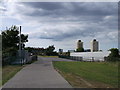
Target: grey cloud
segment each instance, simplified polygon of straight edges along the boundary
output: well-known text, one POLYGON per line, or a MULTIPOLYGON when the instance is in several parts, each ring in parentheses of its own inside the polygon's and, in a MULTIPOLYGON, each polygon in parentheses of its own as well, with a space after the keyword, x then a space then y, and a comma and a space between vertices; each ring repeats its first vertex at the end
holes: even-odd
POLYGON ((40 9, 39 8, 47 10, 51 10, 60 9, 62 8, 62 3, 52 2, 25 2, 21 4, 27 5, 33 8, 34 8, 38 9, 36 8, 40 9))
MULTIPOLYGON (((38 21, 39 22, 67 22, 65 21, 72 22, 76 22, 83 21, 83 23, 87 21, 89 23, 93 22, 98 23, 101 21, 102 23, 103 18, 108 15, 110 15, 115 16, 117 13, 117 3, 95 3, 91 2, 87 3, 61 3, 55 2, 57 3, 51 2, 29 2, 31 3, 25 2, 27 3, 21 3, 30 9, 29 8, 29 7, 34 8, 34 10, 30 12, 25 12, 21 12, 21 14, 23 13, 24 18, 27 19, 25 18, 31 19, 31 18, 38 21), (62 20, 58 19, 60 18, 64 18, 62 20), (74 16, 77 19, 73 19, 74 16), (66 18, 70 18, 68 19, 66 21, 66 18)), ((19 11, 23 11, 21 10, 19 10, 20 9, 22 8, 18 8, 18 10, 19 11)))
POLYGON ((3 12, 8 10, 4 9, 6 8, 0 8, 0 11, 4 11, 3 12))
POLYGON ((87 27, 83 30, 82 31, 80 27, 79 29, 77 28, 71 28, 70 26, 69 31, 65 32, 62 30, 61 31, 59 27, 59 30, 54 30, 56 29, 52 30, 43 30, 43 32, 40 32, 39 34, 39 32, 31 34, 31 36, 30 34, 31 38, 35 38, 46 39, 50 39, 54 41, 61 41, 69 38, 70 39, 84 37, 91 37, 89 36, 93 37, 98 33, 96 32, 100 32, 103 30, 101 26, 101 28, 99 27, 85 26, 87 27), (46 32, 48 33, 43 33, 46 32), (100 29, 101 31, 99 31, 100 29), (54 33, 56 34, 53 34, 54 33))
POLYGON ((70 38, 68 39, 72 39, 76 37, 83 37, 87 35, 89 36, 93 36, 95 35, 91 32, 89 32, 89 34, 86 32, 79 32, 73 31, 75 32, 67 33, 59 33, 55 35, 46 35, 41 33, 37 33, 38 35, 36 38, 36 33, 30 36, 34 36, 31 38, 35 37, 34 38, 46 39, 50 39, 54 41, 60 41, 70 38))
POLYGON ((98 15, 98 16, 107 15, 112 15, 118 12, 116 11, 117 7, 117 3, 95 3, 91 2, 87 3, 68 3, 68 2, 64 4, 65 3, 55 2, 57 3, 53 2, 30 2, 28 3, 27 1, 26 3, 22 3, 25 5, 36 9, 33 13, 33 17, 35 15, 39 15, 37 16, 43 15, 48 16, 46 15, 52 14, 53 16, 53 14, 57 16, 57 17, 65 15, 72 15, 76 16, 85 15, 93 16, 98 15), (36 10, 39 9, 43 9, 43 12, 40 12, 36 10), (71 7, 66 8, 68 4, 71 4, 71 7), (44 12, 48 11, 49 13, 49 14, 44 12))
POLYGON ((0 11, 4 11, 3 12, 7 11, 5 3, 1 2, 0 3, 0 11))
POLYGON ((50 29, 52 31, 42 29, 44 30, 39 29, 42 31, 46 31, 47 33, 47 34, 43 32, 34 33, 29 37, 33 38, 50 39, 54 41, 61 41, 61 40, 69 38, 84 37, 90 36, 93 37, 99 32, 104 32, 105 30, 109 32, 110 32, 113 30, 117 30, 117 25, 118 25, 116 21, 117 20, 116 18, 105 20, 103 19, 107 16, 117 17, 117 3, 92 3, 94 2, 84 3, 65 3, 43 2, 26 2, 22 3, 18 3, 18 5, 21 4, 25 7, 24 9, 16 6, 17 12, 24 20, 27 20, 31 22, 33 21, 37 21, 39 25, 40 22, 45 23, 46 26, 52 23, 54 28, 54 25, 65 24, 66 26, 66 22, 69 23, 75 24, 76 22, 80 24, 81 23, 85 24, 84 25, 83 30, 81 30, 81 27, 77 28, 73 27, 72 29, 70 26, 71 24, 68 25, 69 30, 67 31, 64 29, 60 27, 59 27, 55 29, 54 30, 50 29), (59 30, 62 29, 64 30, 59 30), (65 31, 67 32, 62 32, 65 31), (56 34, 53 34, 54 33, 56 34))

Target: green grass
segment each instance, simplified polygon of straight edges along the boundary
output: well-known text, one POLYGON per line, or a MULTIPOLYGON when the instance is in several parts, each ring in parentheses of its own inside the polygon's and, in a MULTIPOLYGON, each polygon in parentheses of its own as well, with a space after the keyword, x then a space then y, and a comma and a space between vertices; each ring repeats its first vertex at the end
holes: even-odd
POLYGON ((0 86, 2 86, 2 67, 0 65, 0 86))
POLYGON ((25 66, 15 65, 7 65, 9 66, 4 66, 2 69, 2 85, 3 85, 11 78, 19 71, 25 66))
MULTIPOLYGON (((41 57, 54 57, 54 58, 57 58, 58 56, 41 56, 41 57)), ((39 55, 40 56, 40 55, 39 55)))
POLYGON ((2 82, 1 80, 2 85, 3 85, 9 80, 18 72, 27 65, 31 64, 37 61, 38 60, 32 60, 34 61, 27 63, 29 64, 24 65, 20 66, 22 65, 8 65, 3 67, 2 70, 2 82))
MULTIPOLYGON (((118 63, 114 63, 110 62, 112 63, 104 62, 63 62, 65 61, 60 62, 54 61, 56 62, 53 62, 54 67, 63 73, 65 73, 62 75, 66 76, 67 74, 71 74, 71 75, 80 77, 89 82, 93 84, 92 82, 99 83, 100 85, 100 82, 103 86, 103 84, 107 84, 109 87, 109 85, 113 87, 118 87, 118 63)), ((66 77, 65 76, 66 80, 69 80, 69 76, 68 78, 66 77)), ((69 81, 67 82, 72 82, 70 81, 69 81)))

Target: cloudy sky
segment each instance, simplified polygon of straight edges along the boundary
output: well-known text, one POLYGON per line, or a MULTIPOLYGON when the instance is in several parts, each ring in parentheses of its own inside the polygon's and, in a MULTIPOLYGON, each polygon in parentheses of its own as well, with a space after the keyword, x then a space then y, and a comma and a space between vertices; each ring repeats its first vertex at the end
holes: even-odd
POLYGON ((76 43, 79 39, 83 41, 84 43, 84 48, 90 48, 90 42, 93 38, 98 40, 100 45, 100 49, 105 50, 107 50, 114 47, 118 47, 117 43, 118 23, 118 3, 116 2, 5 2, 7 3, 1 2, 0 5, 0 10, 2 14, 0 18, 1 19, 2 17, 2 21, 1 26, 2 26, 1 30, 5 30, 6 27, 9 27, 13 25, 22 26, 22 33, 30 35, 29 36, 29 42, 26 43, 26 46, 37 47, 46 47, 50 45, 55 45, 57 51, 60 47, 66 51, 67 50, 72 50, 76 49, 76 43))

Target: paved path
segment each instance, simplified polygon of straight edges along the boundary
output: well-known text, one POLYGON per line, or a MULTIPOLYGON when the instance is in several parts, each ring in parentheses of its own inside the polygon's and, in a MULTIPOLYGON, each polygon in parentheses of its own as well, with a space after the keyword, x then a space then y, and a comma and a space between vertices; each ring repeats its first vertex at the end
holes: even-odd
POLYGON ((67 59, 56 58, 44 57, 38 57, 38 61, 34 63, 29 65, 24 68, 19 72, 11 79, 2 87, 5 88, 72 88, 70 84, 56 71, 54 69, 52 65, 52 60, 55 61, 71 61, 67 59))

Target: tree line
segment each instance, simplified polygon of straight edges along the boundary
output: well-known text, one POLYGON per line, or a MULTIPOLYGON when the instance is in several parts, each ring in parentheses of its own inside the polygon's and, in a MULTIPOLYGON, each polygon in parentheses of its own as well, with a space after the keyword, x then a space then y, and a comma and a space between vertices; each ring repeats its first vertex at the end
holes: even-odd
MULTIPOLYGON (((6 28, 6 30, 3 30, 1 34, 2 36, 2 64, 4 65, 9 64, 15 60, 15 57, 19 48, 19 40, 20 36, 19 33, 20 35, 19 28, 20 27, 18 27, 14 25, 9 28, 6 28)), ((25 43, 28 42, 28 35, 22 34, 21 35, 22 48, 25 48, 25 43)))
POLYGON ((24 48, 33 54, 37 55, 41 55, 46 56, 44 55, 51 56, 55 56, 59 54, 55 51, 53 50, 55 50, 55 46, 54 45, 50 45, 52 46, 48 46, 47 48, 40 48, 30 47, 24 48))
MULTIPOLYGON (((6 30, 2 30, 1 37, 2 35, 2 64, 3 66, 12 63, 10 62, 14 62, 16 60, 17 56, 16 56, 18 52, 19 48, 19 44, 20 36, 19 27, 18 27, 14 25, 9 28, 6 28, 6 30)), ((57 52, 53 51, 55 50, 55 46, 53 45, 49 46, 46 48, 39 48, 27 47, 26 49, 25 44, 27 41, 28 43, 28 35, 26 34, 21 34, 21 45, 22 47, 20 48, 27 50, 29 50, 27 51, 36 55, 49 55, 47 56, 54 55, 58 55, 57 52)))

